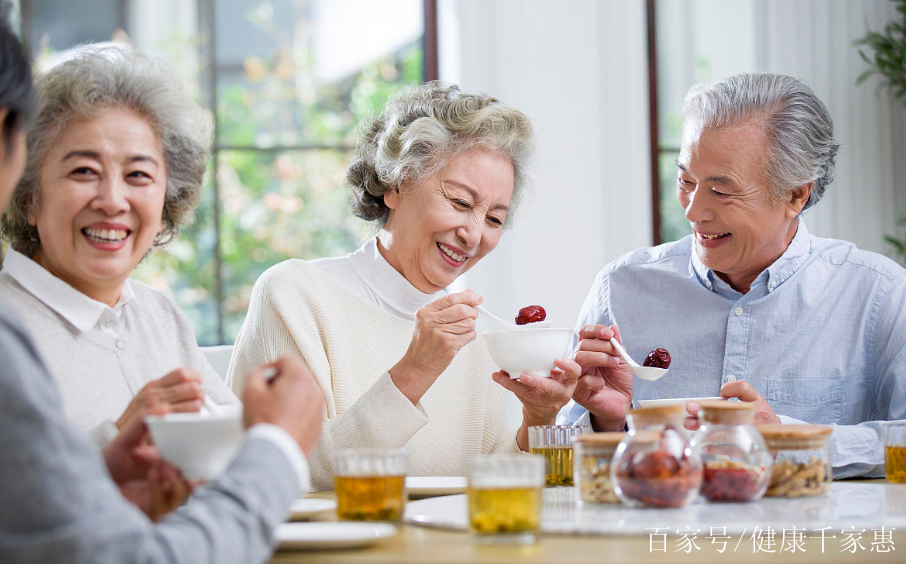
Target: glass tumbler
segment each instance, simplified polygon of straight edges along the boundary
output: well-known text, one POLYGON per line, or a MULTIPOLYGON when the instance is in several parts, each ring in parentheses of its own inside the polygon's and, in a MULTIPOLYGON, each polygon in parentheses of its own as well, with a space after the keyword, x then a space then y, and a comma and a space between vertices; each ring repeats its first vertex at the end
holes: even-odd
POLYGON ((342 520, 383 521, 401 521, 406 500, 405 481, 407 470, 407 454, 401 450, 367 449, 365 450, 346 450, 336 453, 333 458, 334 486, 337 499, 337 517, 342 520))
POLYGON ((478 542, 530 544, 536 540, 535 534, 540 530, 542 507, 542 491, 545 481, 544 461, 540 456, 519 454, 478 457, 470 461, 467 469, 468 487, 469 531, 478 542))
POLYGON ((889 422, 885 424, 884 433, 885 455, 885 463, 886 477, 889 482, 896 483, 906 483, 906 422, 889 422))
POLYGON ((546 425, 529 427, 528 432, 530 453, 541 456, 545 461, 546 482, 547 486, 573 486, 573 438, 579 435, 591 433, 593 429, 587 425, 546 425))

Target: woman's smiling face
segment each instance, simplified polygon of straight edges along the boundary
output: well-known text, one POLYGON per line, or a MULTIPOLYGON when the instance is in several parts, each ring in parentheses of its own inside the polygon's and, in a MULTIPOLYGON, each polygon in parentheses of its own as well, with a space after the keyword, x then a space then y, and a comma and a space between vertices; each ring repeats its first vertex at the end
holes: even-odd
POLYGON ((31 211, 30 223, 36 225, 42 244, 33 259, 48 271, 91 298, 111 305, 117 301, 123 283, 150 248, 156 235, 162 230, 162 214, 167 182, 166 164, 161 141, 147 120, 129 109, 111 108, 89 119, 72 123, 61 133, 44 159, 40 169, 38 207, 31 211))
POLYGON ((414 286, 425 293, 433 293, 446 287, 495 248, 499 241, 514 188, 514 168, 509 159, 501 154, 485 148, 475 147, 452 157, 435 173, 420 183, 388 191, 383 198, 390 210, 378 247, 384 258, 414 286))

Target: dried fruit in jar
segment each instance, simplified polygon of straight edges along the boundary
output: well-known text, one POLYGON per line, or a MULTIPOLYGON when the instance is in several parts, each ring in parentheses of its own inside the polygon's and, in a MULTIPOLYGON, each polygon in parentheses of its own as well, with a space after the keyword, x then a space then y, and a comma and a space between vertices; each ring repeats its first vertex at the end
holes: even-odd
POLYGON ((768 477, 766 470, 737 461, 728 459, 721 459, 705 463, 704 468, 703 482, 700 492, 703 497, 710 501, 725 501, 738 502, 751 501, 760 497, 767 485, 768 477))
POLYGON ((545 320, 546 316, 546 313, 543 307, 539 305, 530 305, 520 309, 515 319, 515 323, 518 325, 524 325, 530 323, 539 322, 545 320))
POLYGON ((668 368, 671 362, 671 358, 669 352, 663 348, 656 348, 649 353, 643 362, 643 366, 661 368, 665 369, 668 368))
POLYGON ((702 471, 700 467, 696 467, 685 452, 678 456, 668 452, 663 445, 656 450, 637 454, 622 460, 615 470, 615 476, 625 497, 638 501, 645 505, 666 508, 682 507, 691 500, 698 491, 702 481, 702 471))

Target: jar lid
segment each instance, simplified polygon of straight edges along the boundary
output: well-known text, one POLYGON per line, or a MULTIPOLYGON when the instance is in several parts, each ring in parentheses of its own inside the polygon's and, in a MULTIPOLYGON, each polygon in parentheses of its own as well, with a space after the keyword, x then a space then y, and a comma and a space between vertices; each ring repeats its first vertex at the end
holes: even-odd
POLYGON ((610 446, 615 446, 621 442, 626 435, 624 432, 599 432, 590 434, 578 435, 573 438, 573 443, 579 443, 591 445, 610 446))
POLYGON ((660 440, 660 433, 653 431, 637 431, 629 437, 632 442, 645 444, 650 443, 654 443, 660 440))
POLYGON ((667 405, 635 408, 628 411, 628 415, 641 416, 668 416, 684 414, 685 412, 685 405, 679 404, 673 404, 671 405, 667 405))
POLYGON ((822 437, 831 433, 833 429, 827 426, 813 425, 795 425, 773 424, 763 424, 757 426, 757 429, 766 440, 775 439, 804 439, 822 437))
POLYGON ((719 400, 707 400, 698 403, 700 409, 699 416, 704 422, 723 424, 739 424, 750 423, 754 416, 754 404, 750 402, 719 400))

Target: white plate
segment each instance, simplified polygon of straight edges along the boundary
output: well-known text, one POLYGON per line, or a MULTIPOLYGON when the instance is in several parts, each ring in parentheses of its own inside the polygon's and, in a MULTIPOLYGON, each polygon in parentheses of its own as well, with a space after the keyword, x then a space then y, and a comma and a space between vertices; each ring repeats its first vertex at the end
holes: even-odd
POLYGON ((337 505, 336 501, 331 499, 307 498, 301 498, 294 501, 290 507, 290 519, 295 520, 301 520, 306 519, 323 512, 335 510, 337 505))
POLYGON ((650 400, 636 400, 640 407, 656 407, 672 405, 680 405, 684 406, 689 402, 698 402, 708 400, 720 400, 725 398, 717 397, 692 397, 690 398, 674 398, 650 400))
POLYGON ((362 547, 372 544, 382 539, 394 536, 397 532, 397 527, 384 523, 348 522, 313 522, 311 523, 285 523, 278 526, 275 538, 279 544, 279 548, 285 550, 318 550, 362 547))
POLYGON ((458 494, 466 492, 467 482, 465 477, 407 477, 405 483, 408 494, 415 497, 425 497, 458 494))

